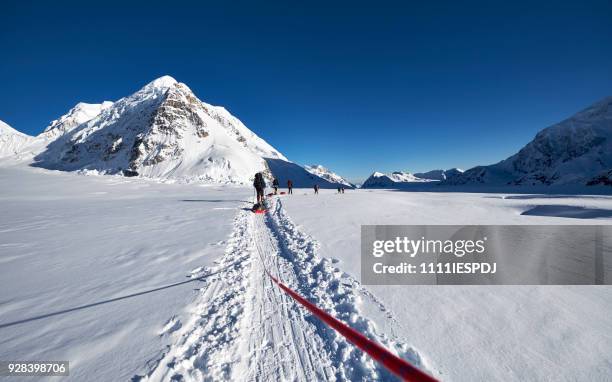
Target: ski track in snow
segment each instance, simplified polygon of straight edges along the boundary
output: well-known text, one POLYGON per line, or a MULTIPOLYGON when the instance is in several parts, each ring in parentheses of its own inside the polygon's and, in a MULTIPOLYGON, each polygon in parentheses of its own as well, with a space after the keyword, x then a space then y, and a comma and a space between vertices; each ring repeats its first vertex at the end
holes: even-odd
POLYGON ((371 293, 350 276, 336 268, 331 261, 317 256, 318 243, 300 231, 286 214, 279 199, 272 198, 267 214, 253 214, 249 211, 240 211, 234 220, 234 227, 224 255, 211 269, 195 269, 191 276, 201 278, 203 282, 200 294, 190 308, 190 321, 183 324, 170 317, 161 335, 171 335, 174 343, 147 364, 148 370, 145 376, 135 376, 132 380, 150 380, 200 381, 217 380, 279 381, 319 381, 396 380, 395 377, 320 321, 276 286, 266 274, 265 269, 310 301, 424 370, 433 370, 419 353, 400 339, 379 332, 373 322, 365 317, 358 307, 363 299, 367 299, 385 314, 393 333, 398 325, 391 312, 371 293))

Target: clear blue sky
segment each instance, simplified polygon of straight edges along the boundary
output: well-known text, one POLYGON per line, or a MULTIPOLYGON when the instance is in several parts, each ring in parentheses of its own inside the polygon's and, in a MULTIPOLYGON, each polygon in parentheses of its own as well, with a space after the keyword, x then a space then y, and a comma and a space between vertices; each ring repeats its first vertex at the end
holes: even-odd
POLYGON ((0 118, 21 131, 34 135, 79 101, 98 102, 124 97, 158 76, 168 74, 189 85, 203 101, 224 106, 293 161, 304 164, 321 163, 354 180, 364 179, 373 171, 409 170, 414 172, 437 168, 464 167, 495 162, 515 152, 541 129, 568 116, 612 92, 612 1, 530 1, 340 2, 247 1, 183 2, 178 0, 138 2, 46 2, 5 1, 0 4, 0 118))

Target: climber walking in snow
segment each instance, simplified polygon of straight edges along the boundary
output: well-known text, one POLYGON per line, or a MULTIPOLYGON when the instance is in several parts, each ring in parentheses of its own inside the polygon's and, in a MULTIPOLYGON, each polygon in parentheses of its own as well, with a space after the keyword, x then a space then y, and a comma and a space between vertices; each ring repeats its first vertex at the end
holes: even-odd
POLYGON ((292 194, 293 182, 290 180, 288 180, 287 183, 288 190, 288 194, 292 194))
POLYGON ((259 172, 255 174, 253 185, 256 191, 257 199, 257 203, 258 205, 262 205, 264 200, 264 193, 265 185, 266 187, 265 181, 261 172, 259 172))
POLYGON ((279 182, 277 178, 275 178, 274 177, 273 182, 272 184, 274 191, 275 196, 278 192, 279 182))
POLYGON ((316 184, 314 186, 314 193, 317 194, 318 194, 319 190, 319 186, 320 185, 316 184))

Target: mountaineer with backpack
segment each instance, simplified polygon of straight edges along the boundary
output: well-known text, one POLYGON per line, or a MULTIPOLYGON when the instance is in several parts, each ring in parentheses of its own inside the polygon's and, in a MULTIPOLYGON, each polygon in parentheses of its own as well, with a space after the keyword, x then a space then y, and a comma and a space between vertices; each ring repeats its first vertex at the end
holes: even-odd
POLYGON ((288 194, 292 194, 293 182, 290 180, 287 181, 288 190, 288 194))
POLYGON ((256 191, 257 198, 257 202, 255 206, 254 206, 254 210, 258 208, 255 208, 257 206, 261 208, 263 206, 264 200, 264 190, 266 185, 265 181, 261 172, 259 172, 255 174, 253 185, 256 191))
POLYGON ((278 191, 279 183, 278 179, 274 177, 272 185, 274 190, 274 194, 276 195, 278 191))

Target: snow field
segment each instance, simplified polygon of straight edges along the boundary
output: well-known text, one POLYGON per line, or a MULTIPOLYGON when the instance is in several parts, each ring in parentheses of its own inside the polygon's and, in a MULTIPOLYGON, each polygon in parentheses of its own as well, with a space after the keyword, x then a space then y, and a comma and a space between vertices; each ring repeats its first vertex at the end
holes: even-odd
POLYGON ((423 369, 427 370, 426 362, 418 352, 397 338, 392 339, 366 318, 360 308, 364 300, 376 306, 385 316, 390 326, 396 325, 392 313, 350 277, 335 267, 332 262, 318 257, 316 241, 300 232, 282 209, 282 202, 275 198, 270 201, 270 209, 267 215, 255 215, 248 211, 240 212, 226 254, 217 266, 203 273, 207 283, 201 297, 194 305, 194 318, 176 334, 176 343, 150 376, 150 380, 166 380, 170 378, 181 378, 187 381, 217 379, 266 381, 275 380, 370 380, 375 379, 394 380, 395 378, 304 309, 278 288, 265 273, 265 269, 279 277, 281 281, 324 309, 423 369))
POLYGON ((69 359, 72 373, 68 380, 253 380, 393 380, 392 376, 286 295, 265 275, 264 268, 306 298, 424 370, 445 381, 572 380, 607 381, 612 371, 609 355, 612 351, 612 292, 610 287, 498 287, 364 286, 359 283, 359 227, 363 224, 611 224, 603 211, 612 211, 612 196, 525 195, 348 190, 342 195, 327 189, 314 196, 311 189, 296 189, 294 194, 272 198, 267 215, 256 215, 248 211, 253 193, 249 188, 187 184, 160 184, 152 181, 114 176, 85 176, 21 166, 0 165, 0 318, 0 359, 69 359), (567 218, 568 207, 587 209, 589 219, 567 218), (524 215, 538 206, 554 206, 541 215, 524 215))
MULTIPOLYGON (((432 361, 435 370, 443 381, 608 381, 612 371, 612 323, 609 318, 612 311, 612 287, 606 286, 364 286, 388 308, 392 310, 399 325, 390 329, 374 304, 365 303, 361 306, 363 313, 388 333, 396 332, 432 361)), ((316 197, 299 192, 283 200, 283 208, 303 233, 317 238, 319 256, 337 261, 336 266, 359 281, 360 271, 360 226, 366 224, 612 224, 611 218, 583 219, 563 217, 563 210, 560 216, 534 216, 522 214, 538 205, 571 206, 603 211, 612 211, 612 196, 558 195, 524 195, 428 192, 407 192, 388 190, 359 190, 340 195, 324 190, 316 197)))

